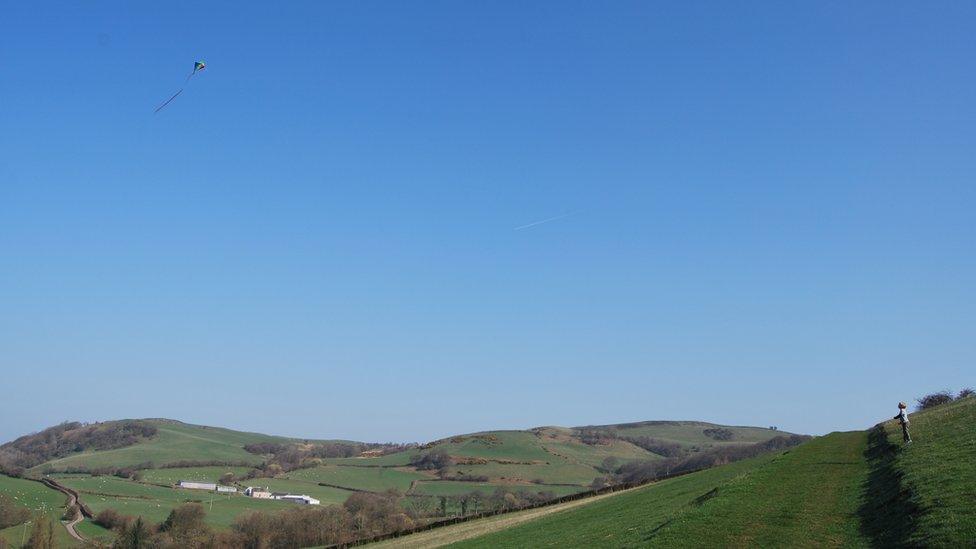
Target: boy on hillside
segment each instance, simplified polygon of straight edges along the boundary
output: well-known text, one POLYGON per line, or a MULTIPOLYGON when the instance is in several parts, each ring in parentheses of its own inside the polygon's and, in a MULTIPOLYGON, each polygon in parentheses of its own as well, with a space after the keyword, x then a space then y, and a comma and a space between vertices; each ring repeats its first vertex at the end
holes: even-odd
POLYGON ((906 444, 912 442, 908 429, 909 419, 907 411, 906 412, 907 406, 903 401, 898 404, 899 411, 898 415, 894 416, 894 419, 898 419, 902 428, 903 434, 903 439, 906 444))

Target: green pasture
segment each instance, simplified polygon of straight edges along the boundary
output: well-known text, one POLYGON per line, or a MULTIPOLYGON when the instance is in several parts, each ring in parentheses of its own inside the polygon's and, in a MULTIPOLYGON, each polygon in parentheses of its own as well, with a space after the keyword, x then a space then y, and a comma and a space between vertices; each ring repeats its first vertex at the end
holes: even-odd
MULTIPOLYGON (((64 546, 70 546, 74 541, 59 522, 64 513, 67 500, 65 495, 55 490, 48 488, 39 482, 0 475, 0 491, 16 503, 25 507, 35 514, 45 514, 51 519, 55 528, 55 534, 57 542, 64 546)), ((33 524, 27 525, 22 524, 0 530, 0 537, 13 547, 18 547, 24 535, 29 536, 33 524)))
POLYGON ((506 464, 491 462, 485 464, 452 466, 449 470, 456 474, 463 472, 465 476, 488 476, 490 481, 527 482, 540 480, 546 483, 588 485, 601 473, 592 467, 576 463, 554 460, 553 464, 536 464, 532 465, 512 464, 506 464))
POLYGON ((143 477, 142 481, 157 484, 176 485, 182 480, 208 482, 217 482, 222 475, 229 472, 239 476, 246 474, 251 469, 247 467, 217 466, 207 467, 175 468, 154 469, 142 471, 143 477))
POLYGON ((606 458, 612 457, 617 460, 618 464, 630 461, 660 459, 658 455, 654 454, 625 441, 614 440, 607 444, 587 445, 575 440, 559 440, 549 439, 542 443, 543 447, 552 454, 564 457, 571 461, 595 467, 600 466, 606 458))
POLYGON ((537 485, 533 484, 515 484, 495 482, 484 483, 476 482, 450 481, 422 481, 415 484, 415 488, 410 494, 438 496, 458 496, 476 491, 489 496, 500 487, 515 491, 523 491, 531 493, 544 492, 551 492, 558 496, 573 494, 585 489, 581 487, 537 485))
POLYGON ((646 436, 687 446, 694 446, 702 448, 732 444, 748 444, 766 441, 777 436, 791 434, 785 432, 758 427, 747 427, 725 426, 701 422, 679 421, 675 422, 647 422, 639 424, 627 424, 621 427, 606 426, 599 429, 614 429, 620 437, 635 437, 646 436), (725 428, 733 432, 733 439, 729 441, 718 441, 704 434, 705 429, 725 428))
POLYGON ((393 488, 403 492, 407 491, 413 481, 432 478, 432 476, 411 470, 405 470, 390 468, 371 468, 326 465, 317 467, 292 471, 286 474, 286 478, 315 484, 324 483, 354 489, 380 492, 393 488))

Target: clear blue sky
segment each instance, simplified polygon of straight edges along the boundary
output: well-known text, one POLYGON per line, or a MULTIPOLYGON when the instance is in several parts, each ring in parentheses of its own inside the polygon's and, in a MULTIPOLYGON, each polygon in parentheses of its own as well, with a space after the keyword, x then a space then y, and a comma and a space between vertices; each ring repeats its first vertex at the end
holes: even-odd
POLYGON ((898 2, 734 3, 210 2, 72 2, 7 2, 0 20, 0 441, 62 421, 156 416, 288 435, 376 440, 419 440, 484 429, 675 419, 770 425, 807 434, 866 427, 896 412, 894 404, 933 390, 976 384, 976 69, 975 4, 898 2), (176 101, 156 116, 151 110, 177 89, 197 58, 209 65, 176 101), (515 227, 570 214, 520 231, 515 227))

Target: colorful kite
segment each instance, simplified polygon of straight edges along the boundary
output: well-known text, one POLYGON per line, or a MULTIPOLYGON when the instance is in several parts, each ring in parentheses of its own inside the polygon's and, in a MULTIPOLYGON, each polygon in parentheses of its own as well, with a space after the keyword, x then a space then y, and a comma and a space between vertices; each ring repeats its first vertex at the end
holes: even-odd
MULTIPOLYGON (((203 61, 195 61, 192 72, 187 77, 184 84, 185 87, 196 73, 205 69, 206 65, 203 61)), ((181 88, 173 95, 154 110, 154 113, 157 113, 171 102, 183 92, 184 88, 181 88)))

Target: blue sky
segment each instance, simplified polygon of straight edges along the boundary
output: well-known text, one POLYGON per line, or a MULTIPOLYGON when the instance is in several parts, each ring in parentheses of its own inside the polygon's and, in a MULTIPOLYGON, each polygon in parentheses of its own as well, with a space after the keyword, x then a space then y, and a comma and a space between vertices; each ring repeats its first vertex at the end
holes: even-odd
POLYGON ((894 404, 934 390, 972 385, 976 353, 976 185, 976 41, 971 3, 590 3, 351 2, 241 3, 24 2, 7 4, 0 25, 0 366, 0 441, 64 420, 160 417, 289 435, 377 440, 421 440, 484 429, 680 418, 762 425, 808 433, 863 428, 895 413, 894 404), (151 110, 178 89, 197 58, 209 65, 172 104, 155 116, 151 110))

